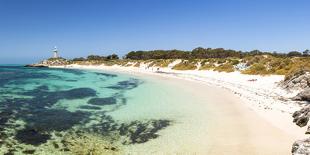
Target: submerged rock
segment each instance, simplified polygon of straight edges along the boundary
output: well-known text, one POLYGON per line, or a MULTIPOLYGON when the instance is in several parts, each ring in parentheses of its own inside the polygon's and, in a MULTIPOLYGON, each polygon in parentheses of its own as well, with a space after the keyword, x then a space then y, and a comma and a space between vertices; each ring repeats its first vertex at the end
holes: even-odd
POLYGON ((117 103, 117 101, 115 97, 108 97, 106 98, 93 98, 88 101, 88 104, 95 105, 112 105, 117 103))
POLYGON ((119 82, 115 85, 107 87, 108 88, 118 90, 128 90, 133 89, 137 87, 141 84, 141 83, 142 82, 137 79, 128 79, 130 80, 122 81, 119 82))
POLYGON ((152 121, 144 122, 135 121, 128 124, 121 124, 120 128, 118 129, 121 136, 128 136, 126 137, 130 138, 123 142, 123 144, 139 144, 144 143, 152 139, 154 139, 158 137, 158 131, 159 131, 171 125, 171 121, 167 120, 150 120, 152 121))
POLYGON ((78 108, 89 110, 100 110, 101 108, 96 106, 92 106, 85 105, 81 106, 78 108))
POLYGON ((29 144, 37 146, 41 144, 46 142, 50 137, 50 135, 40 133, 37 131, 33 129, 25 129, 18 131, 15 137, 15 139, 19 141, 20 142, 27 144, 29 144))

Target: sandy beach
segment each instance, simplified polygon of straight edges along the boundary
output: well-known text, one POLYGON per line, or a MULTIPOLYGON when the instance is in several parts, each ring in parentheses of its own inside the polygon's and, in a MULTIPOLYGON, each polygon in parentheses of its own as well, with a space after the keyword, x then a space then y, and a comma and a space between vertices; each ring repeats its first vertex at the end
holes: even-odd
POLYGON ((288 97, 293 94, 288 94, 279 88, 276 83, 282 80, 283 76, 264 76, 242 75, 239 73, 221 73, 209 71, 175 71, 168 68, 154 68, 109 66, 87 66, 71 65, 60 67, 68 68, 102 70, 113 72, 120 72, 137 76, 155 78, 156 80, 186 92, 186 94, 193 95, 201 101, 198 110, 194 111, 195 118, 184 118, 184 121, 191 124, 191 126, 182 126, 182 124, 178 124, 171 128, 164 131, 161 137, 145 144, 137 146, 128 147, 129 152, 144 152, 147 147, 150 153, 159 154, 181 154, 183 153, 198 154, 290 154, 292 143, 297 140, 305 137, 304 133, 304 129, 298 127, 292 123, 291 113, 300 108, 300 105, 280 98, 284 97, 288 97), (184 128, 183 132, 174 133, 174 128, 184 128), (182 136, 182 143, 174 140, 180 139, 180 133, 182 136), (195 128, 195 124, 200 124, 199 128, 195 128), (159 153, 158 146, 162 147, 159 153), (250 80, 255 78, 255 81, 250 80), (199 121, 193 121, 198 119, 199 121))

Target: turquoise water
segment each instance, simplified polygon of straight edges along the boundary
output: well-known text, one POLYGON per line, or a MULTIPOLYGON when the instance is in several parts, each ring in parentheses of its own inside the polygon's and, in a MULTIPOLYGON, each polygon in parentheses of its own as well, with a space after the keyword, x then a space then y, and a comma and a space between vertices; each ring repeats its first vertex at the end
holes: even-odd
MULTIPOLYGON (((164 89, 157 84, 149 80, 116 73, 92 71, 60 69, 26 68, 19 66, 0 66, 0 136, 1 140, 0 145, 0 154, 81 154, 93 152, 93 154, 112 153, 119 153, 128 146, 143 144, 156 139, 160 137, 159 132, 166 130, 174 124, 173 118, 180 116, 176 115, 172 115, 173 108, 165 108, 164 106, 169 100, 163 100, 171 90, 164 89), (96 144, 101 144, 99 148, 96 144)), ((180 105, 179 110, 182 111, 187 107, 180 105)))

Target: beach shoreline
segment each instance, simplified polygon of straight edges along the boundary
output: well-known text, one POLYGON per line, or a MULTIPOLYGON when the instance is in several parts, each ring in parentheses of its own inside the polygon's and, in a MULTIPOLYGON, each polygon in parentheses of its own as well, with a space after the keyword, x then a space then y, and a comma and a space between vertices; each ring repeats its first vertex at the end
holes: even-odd
MULTIPOLYGON (((284 143, 281 149, 285 148, 285 152, 290 151, 292 143, 296 140, 305 138, 304 129, 293 124, 291 114, 295 111, 300 109, 301 105, 289 101, 281 98, 288 98, 291 94, 287 94, 278 87, 276 87, 276 82, 279 82, 284 76, 264 76, 266 77, 255 75, 242 75, 239 73, 222 73, 210 71, 177 71, 166 68, 154 68, 132 67, 110 66, 98 65, 100 66, 72 65, 65 66, 56 66, 56 68, 81 69, 92 70, 115 72, 129 74, 137 76, 151 76, 157 78, 166 78, 168 82, 177 80, 179 84, 186 83, 183 81, 190 81, 190 83, 195 83, 199 91, 203 91, 211 88, 215 89, 217 88, 225 92, 230 96, 229 100, 234 100, 233 106, 238 109, 234 116, 244 121, 252 135, 255 129, 261 129, 261 132, 273 133, 268 135, 272 138, 285 136, 289 139, 283 140, 284 143), (244 120, 240 115, 247 117, 244 120), (278 134, 274 132, 282 132, 278 134), (262 128, 264 125, 266 129, 262 128), (198 88, 199 87, 204 88, 202 89, 198 88), (269 93, 273 91, 275 93, 269 93)), ((261 138, 254 137, 253 148, 256 144, 258 146, 266 147, 261 141, 267 141, 261 138)), ((223 138, 221 142, 218 142, 215 146, 223 142, 227 138, 223 138)), ((225 150, 236 149, 231 146, 225 150)), ((211 154, 219 153, 216 149, 211 154)), ((273 139, 269 139, 271 142, 273 139)))

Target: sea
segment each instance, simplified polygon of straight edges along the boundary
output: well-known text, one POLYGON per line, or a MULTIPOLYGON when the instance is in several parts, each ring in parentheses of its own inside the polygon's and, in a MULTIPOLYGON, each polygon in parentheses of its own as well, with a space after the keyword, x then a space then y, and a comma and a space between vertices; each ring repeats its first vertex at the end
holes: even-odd
POLYGON ((0 65, 0 154, 94 154, 144 154, 143 150, 161 152, 161 147, 172 146, 166 149, 179 150, 178 145, 185 133, 191 136, 190 125, 186 125, 186 121, 191 122, 197 118, 191 114, 196 113, 193 109, 201 107, 191 105, 196 101, 182 93, 178 87, 166 85, 167 79, 160 80, 141 76, 136 76, 128 74, 95 70, 62 69, 42 68, 28 68, 18 65, 0 65))

